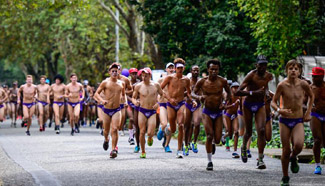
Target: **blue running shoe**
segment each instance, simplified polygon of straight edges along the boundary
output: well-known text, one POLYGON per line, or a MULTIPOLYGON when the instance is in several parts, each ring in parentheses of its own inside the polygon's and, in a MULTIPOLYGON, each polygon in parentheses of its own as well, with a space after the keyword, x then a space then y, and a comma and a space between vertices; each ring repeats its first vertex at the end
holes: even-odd
POLYGON ((166 146, 165 148, 165 152, 168 153, 172 153, 172 152, 169 146, 166 146))
POLYGON ((188 156, 189 154, 189 150, 188 146, 185 146, 185 148, 183 148, 183 154, 184 156, 188 156))
POLYGON ((161 127, 160 126, 158 133, 157 134, 157 138, 159 141, 163 138, 164 134, 164 132, 163 132, 161 127))
POLYGON ((135 146, 134 153, 138 153, 140 151, 140 147, 139 146, 135 146))
POLYGON ((322 168, 319 166, 318 165, 315 169, 314 174, 318 174, 321 175, 322 168))
POLYGON ((198 144, 193 142, 192 145, 192 150, 194 153, 198 153, 197 145, 198 144))

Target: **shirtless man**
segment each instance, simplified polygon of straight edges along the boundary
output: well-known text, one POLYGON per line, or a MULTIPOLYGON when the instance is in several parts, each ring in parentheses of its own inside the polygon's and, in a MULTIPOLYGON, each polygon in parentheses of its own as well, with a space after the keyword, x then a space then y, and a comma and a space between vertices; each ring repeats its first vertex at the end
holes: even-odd
POLYGON ((298 78, 300 73, 300 69, 301 67, 297 61, 293 59, 289 61, 286 65, 286 70, 287 78, 280 82, 277 87, 276 92, 271 103, 272 108, 277 111, 280 115, 279 121, 280 133, 282 145, 282 152, 281 161, 282 167, 283 177, 281 181, 281 185, 289 185, 289 179, 288 172, 289 160, 291 163, 291 171, 296 174, 299 170, 297 156, 301 151, 304 145, 304 129, 303 122, 311 120, 311 114, 312 105, 314 101, 314 96, 310 87, 307 82, 298 78), (307 110, 305 114, 303 112, 303 103, 305 95, 308 95, 309 99, 307 110), (283 103, 283 108, 278 107, 278 102, 280 97, 282 97, 283 103), (291 149, 290 142, 292 142, 293 148, 292 152, 291 149))
POLYGON ((209 73, 208 77, 200 79, 195 86, 192 95, 194 98, 200 100, 204 105, 202 117, 207 139, 206 140, 206 149, 208 161, 207 170, 213 170, 212 155, 212 150, 213 146, 212 141, 214 140, 215 144, 219 144, 222 134, 223 121, 222 118, 222 110, 224 109, 223 100, 223 90, 225 90, 227 94, 227 98, 226 101, 230 100, 230 96, 231 94, 230 89, 227 83, 227 80, 222 77, 218 75, 221 65, 219 60, 215 59, 210 59, 212 60, 208 60, 207 65, 208 73, 209 73), (202 96, 197 94, 202 90, 202 96))
POLYGON ((243 107, 243 111, 245 122, 245 134, 243 139, 243 143, 241 149, 241 157, 243 162, 246 163, 248 158, 247 153, 247 143, 249 139, 252 135, 252 124, 253 116, 255 113, 255 127, 257 131, 258 139, 258 156, 257 169, 266 169, 266 166, 263 160, 264 156, 264 149, 266 144, 265 135, 266 114, 265 107, 265 95, 268 96, 268 83, 273 79, 272 74, 266 71, 268 61, 267 61, 265 56, 259 55, 257 58, 256 69, 249 72, 243 81, 238 90, 235 94, 235 96, 246 96, 244 100, 243 107))
MULTIPOLYGON (((168 126, 167 109, 167 99, 163 97, 159 97, 159 106, 160 104, 159 111, 159 116, 161 125, 157 134, 158 141, 159 140, 160 140, 164 137, 163 147, 164 147, 165 152, 170 153, 172 152, 169 146, 169 143, 171 139, 171 134, 170 134, 166 136, 166 134, 164 131, 168 130, 167 124, 168 126)), ((160 86, 164 79, 164 78, 174 73, 175 69, 175 67, 174 63, 169 62, 166 66, 166 70, 167 76, 163 77, 157 81, 160 83, 160 86)), ((167 86, 162 90, 165 92, 167 92, 168 88, 168 86, 167 86)))
POLYGON ((18 91, 18 95, 17 100, 18 100, 18 104, 20 103, 21 99, 20 99, 22 95, 20 94, 23 94, 23 99, 22 103, 23 107, 23 117, 24 115, 23 122, 26 123, 27 123, 27 128, 26 133, 29 137, 30 135, 30 131, 29 131, 32 120, 32 117, 34 113, 35 109, 35 97, 37 93, 37 89, 36 85, 32 84, 33 83, 33 79, 31 75, 27 75, 26 78, 26 84, 21 85, 21 86, 18 91))
POLYGON ((314 103, 311 114, 312 117, 310 125, 313 134, 314 142, 313 151, 315 159, 316 166, 315 169, 314 174, 321 174, 322 169, 320 166, 320 156, 322 144, 324 148, 325 146, 325 94, 324 69, 320 67, 314 67, 311 74, 313 83, 311 86, 312 91, 315 97, 314 103))
POLYGON ((8 98, 8 96, 5 90, 1 87, 0 88, 0 122, 4 122, 3 121, 5 118, 4 112, 5 106, 4 107, 5 102, 8 98))
POLYGON ((159 84, 155 83, 150 80, 152 73, 150 68, 143 68, 142 71, 142 77, 143 81, 135 86, 134 91, 132 98, 133 104, 139 107, 138 109, 139 111, 138 122, 140 130, 140 141, 142 153, 141 152, 140 158, 146 158, 145 143, 145 134, 147 131, 148 137, 147 142, 148 146, 152 146, 153 142, 153 138, 155 130, 156 124, 156 110, 159 106, 157 99, 158 94, 163 97, 163 92, 159 84))
POLYGON ((125 86, 124 82, 118 79, 118 70, 119 66, 114 62, 109 68, 110 77, 102 81, 95 94, 95 99, 98 100, 100 105, 104 105, 101 108, 103 112, 102 116, 104 128, 104 137, 105 139, 103 145, 104 151, 108 150, 109 144, 109 138, 108 136, 111 128, 112 146, 112 150, 110 154, 110 158, 117 158, 117 148, 116 150, 118 139, 118 130, 120 126, 121 118, 121 109, 120 104, 126 101, 122 98, 121 100, 122 95, 125 95, 125 86), (104 99, 99 95, 104 91, 104 99))
MULTIPOLYGON (((234 95, 235 92, 237 92, 239 85, 237 82, 233 82, 230 86, 231 92, 231 98, 229 101, 228 105, 231 105, 231 107, 227 109, 225 109, 224 114, 224 118, 226 125, 227 132, 224 137, 225 138, 233 139, 232 138, 234 133, 234 152, 232 153, 232 157, 235 158, 239 158, 239 156, 237 153, 237 147, 239 134, 238 129, 239 127, 237 115, 237 111, 240 104, 240 99, 239 97, 234 95)), ((227 152, 229 150, 230 152, 229 142, 228 145, 226 140, 226 148, 227 152)))
POLYGON ((120 104, 121 110, 121 121, 119 130, 123 133, 120 135, 124 136, 124 127, 126 116, 126 112, 127 100, 126 95, 132 95, 133 91, 130 81, 128 78, 122 75, 121 74, 122 65, 118 63, 114 63, 118 65, 118 80, 120 80, 124 82, 125 86, 125 95, 122 95, 121 100, 123 99, 126 102, 121 102, 121 106, 120 104))
MULTIPOLYGON (((193 119, 194 129, 194 140, 192 144, 192 150, 194 153, 198 153, 197 145, 197 141, 200 130, 200 123, 202 119, 202 112, 201 105, 199 100, 195 101, 199 104, 195 107, 193 107, 192 103, 189 102, 188 98, 185 103, 185 140, 185 147, 183 150, 183 155, 188 156, 189 154, 190 145, 190 141, 192 137, 192 132, 191 127, 193 130, 192 121, 193 119)), ((197 65, 193 65, 195 66, 192 66, 191 71, 192 77, 190 78, 191 90, 193 90, 196 83, 200 80, 199 76, 199 72, 200 72, 199 68, 197 65)))
MULTIPOLYGON (((136 142, 137 144, 134 150, 134 152, 138 152, 140 150, 139 147, 139 133, 140 133, 137 119, 138 117, 138 112, 135 105, 132 102, 132 95, 127 95, 127 99, 128 103, 127 113, 129 120, 129 141, 130 145, 134 145, 134 135, 136 135, 136 142)), ((138 71, 136 68, 132 68, 128 70, 131 77, 131 84, 134 90, 134 86, 139 82, 141 82, 137 79, 137 75, 138 71)))
POLYGON ((60 122, 63 116, 64 108, 64 104, 65 104, 64 100, 65 96, 65 86, 63 83, 64 79, 63 76, 59 75, 56 75, 54 78, 55 83, 51 85, 51 86, 48 93, 48 102, 50 102, 50 97, 53 96, 53 109, 55 121, 55 128, 56 134, 60 134, 60 122))
MULTIPOLYGON (((81 106, 80 111, 81 111, 80 116, 81 125, 84 126, 88 125, 87 124, 87 119, 88 115, 89 105, 90 100, 93 95, 93 92, 91 86, 88 85, 88 80, 84 80, 83 85, 83 86, 85 93, 84 100, 81 101, 80 106, 81 106)), ((90 125, 91 127, 91 122, 90 125)))
POLYGON ((74 132, 79 133, 80 132, 78 124, 80 111, 80 104, 81 102, 84 98, 85 92, 83 87, 82 84, 78 83, 77 80, 77 75, 74 73, 73 72, 70 76, 70 81, 72 82, 65 86, 65 97, 68 98, 68 105, 69 119, 71 127, 71 134, 73 137, 74 133, 74 132), (80 94, 81 92, 81 96, 80 98, 80 94), (75 130, 74 128, 75 126, 75 130))
POLYGON ((177 58, 173 61, 176 68, 176 74, 169 75, 165 78, 161 84, 161 88, 163 89, 168 85, 167 94, 170 98, 167 103, 167 114, 170 125, 165 131, 167 137, 171 131, 173 134, 176 130, 177 123, 178 125, 178 146, 176 158, 183 158, 182 147, 183 138, 184 132, 184 110, 185 108, 184 93, 186 90, 189 101, 193 103, 193 107, 197 107, 197 103, 192 99, 191 94, 190 83, 190 79, 183 75, 184 68, 185 62, 182 58, 177 58))
POLYGON ((42 84, 37 85, 37 99, 39 112, 39 118, 38 120, 40 128, 39 130, 41 131, 45 131, 45 127, 44 125, 46 122, 49 116, 49 103, 48 94, 50 87, 49 85, 45 83, 46 79, 46 76, 42 75, 40 79, 40 83, 42 84))
POLYGON ((9 89, 9 97, 11 113, 10 115, 11 119, 12 122, 11 122, 14 126, 15 128, 16 126, 16 120, 18 116, 18 106, 17 102, 18 82, 16 81, 14 81, 12 85, 12 88, 9 89))

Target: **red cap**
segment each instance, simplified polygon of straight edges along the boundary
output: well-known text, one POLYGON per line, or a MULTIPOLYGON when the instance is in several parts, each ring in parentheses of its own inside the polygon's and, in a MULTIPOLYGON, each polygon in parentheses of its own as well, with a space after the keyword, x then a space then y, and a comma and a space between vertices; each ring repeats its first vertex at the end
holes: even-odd
POLYGON ((144 69, 142 69, 138 71, 137 76, 139 76, 140 77, 143 70, 144 69))
POLYGON ((129 69, 129 73, 138 72, 138 69, 134 68, 130 68, 132 69, 129 69))
POLYGON ((143 69, 143 72, 148 73, 151 75, 152 73, 151 69, 148 67, 147 67, 143 69))
POLYGON ((313 67, 312 69, 312 73, 309 73, 309 74, 318 76, 316 75, 322 75, 323 77, 325 73, 323 68, 319 67, 313 67))

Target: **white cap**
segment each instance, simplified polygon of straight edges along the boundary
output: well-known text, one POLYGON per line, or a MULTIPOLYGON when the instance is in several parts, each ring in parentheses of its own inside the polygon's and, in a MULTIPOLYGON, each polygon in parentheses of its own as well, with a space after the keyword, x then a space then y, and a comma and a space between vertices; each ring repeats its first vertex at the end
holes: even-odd
POLYGON ((166 69, 170 66, 172 65, 173 66, 175 65, 171 62, 170 62, 166 65, 166 69))

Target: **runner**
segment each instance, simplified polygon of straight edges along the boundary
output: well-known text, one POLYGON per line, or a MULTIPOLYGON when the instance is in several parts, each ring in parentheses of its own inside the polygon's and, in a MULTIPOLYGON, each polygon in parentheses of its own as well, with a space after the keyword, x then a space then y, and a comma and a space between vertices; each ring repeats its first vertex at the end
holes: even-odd
POLYGON ((69 119, 71 127, 71 135, 74 135, 74 132, 78 133, 80 132, 78 124, 80 111, 80 104, 81 102, 84 98, 85 92, 83 86, 79 83, 77 81, 77 75, 74 73, 73 72, 70 76, 70 81, 72 82, 65 86, 65 97, 68 98, 68 105, 69 119), (80 95, 81 92, 81 97, 80 95), (74 128, 75 126, 75 130, 74 128))
POLYGON ((53 109, 55 121, 55 128, 56 134, 60 134, 60 122, 63 116, 64 108, 64 104, 65 104, 64 100, 65 90, 65 86, 63 83, 64 79, 63 76, 62 76, 58 74, 54 78, 55 83, 51 85, 49 92, 48 99, 49 99, 48 102, 50 102, 50 97, 54 96, 53 97, 53 109))
POLYGON ((120 104, 121 110, 121 121, 119 130, 121 131, 121 135, 124 136, 124 128, 126 117, 126 111, 125 107, 127 106, 127 100, 126 95, 132 96, 133 90, 129 79, 123 75, 122 76, 121 71, 122 67, 120 63, 116 63, 114 64, 118 65, 118 79, 124 82, 125 86, 125 95, 123 95, 123 99, 121 96, 121 101, 122 99, 126 102, 121 102, 121 106, 120 104))
POLYGON ((104 105, 101 108, 103 112, 102 116, 104 128, 104 137, 105 139, 103 145, 104 151, 108 150, 109 144, 109 138, 108 136, 111 128, 112 146, 112 150, 110 154, 110 158, 117 158, 117 148, 116 150, 118 139, 118 130, 120 126, 121 120, 121 109, 120 104, 125 102, 125 86, 124 82, 118 79, 118 70, 119 66, 115 62, 108 68, 110 77, 102 81, 95 94, 95 99, 98 100, 100 105, 104 105), (105 96, 104 100, 100 95, 103 91, 105 96))
POLYGON ((0 88, 0 122, 3 122, 5 118, 5 104, 6 104, 5 102, 8 98, 8 96, 5 90, 1 87, 0 88))
POLYGON ((45 126, 44 126, 49 116, 49 104, 50 102, 48 96, 49 96, 48 94, 50 87, 49 85, 45 83, 46 79, 46 76, 44 75, 43 74, 40 78, 40 83, 42 84, 37 85, 37 95, 38 113, 39 118, 38 119, 39 124, 40 128, 39 130, 42 132, 43 131, 45 131, 45 126))
POLYGON ((132 101, 134 105, 138 106, 139 113, 138 118, 138 122, 140 130, 140 141, 142 153, 141 152, 140 158, 146 158, 145 143, 145 135, 147 131, 148 138, 147 140, 148 146, 152 146, 153 142, 153 137, 155 132, 156 124, 156 109, 160 106, 157 102, 157 98, 158 94, 163 97, 163 92, 159 84, 151 81, 152 72, 150 68, 145 68, 141 70, 143 81, 135 86, 134 91, 132 98, 132 101))
MULTIPOLYGON (((197 103, 192 99, 191 94, 190 83, 190 79, 183 75, 184 68, 185 62, 182 58, 177 58, 173 61, 176 68, 176 74, 169 75, 165 78, 161 84, 161 88, 163 89, 168 85, 167 94, 170 98, 167 103, 167 112, 168 120, 171 126, 165 129, 166 135, 167 137, 170 133, 175 133, 177 124, 178 124, 178 145, 176 158, 183 158, 182 147, 183 138, 184 132, 184 108, 185 110, 184 92, 186 91, 189 101, 193 103, 193 107, 197 107, 197 103)), ((166 146, 170 145, 166 141, 166 146)))
MULTIPOLYGON (((171 132, 170 134, 166 136, 166 134, 164 131, 168 130, 168 126, 167 107, 167 99, 163 97, 159 97, 159 106, 160 104, 159 110, 160 108, 159 113, 160 123, 161 125, 157 134, 157 139, 160 140, 163 138, 164 138, 162 145, 166 153, 172 153, 171 149, 170 149, 169 145, 171 138, 171 132)), ((167 76, 165 76, 159 79, 158 82, 161 86, 162 81, 163 83, 164 78, 174 73, 175 71, 175 67, 174 63, 170 62, 166 65, 166 69, 167 76)), ((168 86, 167 86, 162 90, 166 93, 168 90, 168 86)))
MULTIPOLYGON (((195 101, 199 104, 195 107, 193 107, 192 103, 189 102, 189 98, 185 103, 185 140, 184 138, 185 143, 185 147, 183 150, 183 155, 188 156, 189 154, 189 150, 192 149, 193 153, 198 153, 197 145, 197 141, 200 130, 200 123, 202 119, 202 111, 200 102, 197 100, 195 101), (193 126, 194 125, 194 139, 192 144, 192 148, 191 148, 190 143, 192 136, 193 126), (193 120, 193 125, 191 124, 193 120)), ((191 87, 192 91, 196 83, 200 80, 199 76, 200 72, 199 67, 195 65, 191 67, 191 73, 192 75, 190 79, 191 87)))
POLYGON ((16 127, 16 122, 18 115, 18 106, 17 102, 18 82, 16 81, 14 81, 12 85, 12 88, 9 89, 9 97, 11 113, 10 115, 11 119, 11 124, 15 126, 13 127, 16 127))
POLYGON ((29 130, 31 125, 32 119, 35 109, 35 97, 37 93, 37 89, 36 85, 32 84, 33 82, 33 78, 31 75, 27 75, 26 78, 26 84, 21 85, 21 86, 18 91, 18 98, 17 96, 18 104, 19 104, 21 100, 21 97, 23 97, 22 101, 23 113, 23 126, 26 122, 27 124, 27 128, 26 133, 29 137, 30 136, 30 132, 29 130))
POLYGON ((231 98, 227 104, 232 106, 229 108, 225 109, 224 114, 224 118, 226 125, 227 132, 224 137, 224 138, 228 139, 226 141, 226 150, 230 152, 229 139, 232 139, 234 133, 234 152, 232 153, 232 157, 235 158, 239 158, 239 156, 237 152, 238 139, 239 135, 238 130, 239 126, 238 122, 237 111, 240 104, 240 99, 239 97, 234 95, 234 94, 238 89, 239 85, 237 82, 233 82, 230 86, 231 92, 231 98))
POLYGON ((320 166, 320 157, 322 144, 324 148, 325 146, 325 93, 324 71, 324 69, 320 67, 314 67, 311 74, 313 83, 311 86, 313 93, 315 97, 314 103, 311 114, 312 117, 310 125, 313 134, 314 142, 313 151, 316 165, 314 173, 317 174, 321 174, 322 169, 320 166))
MULTIPOLYGON (((134 145, 135 144, 134 139, 134 135, 136 135, 136 142, 137 144, 135 148, 134 152, 138 152, 140 150, 139 145, 139 135, 140 131, 139 130, 138 121, 136 120, 134 120, 138 118, 138 112, 135 105, 132 102, 132 97, 129 95, 127 95, 128 104, 127 113, 129 120, 129 140, 130 145, 134 145)), ((139 82, 141 82, 137 79, 137 75, 138 71, 136 68, 131 68, 129 71, 129 73, 131 77, 131 83, 133 90, 134 88, 134 86, 139 82)))
POLYGON ((200 79, 195 86, 192 95, 195 98, 201 101, 204 105, 202 117, 205 129, 206 135, 206 143, 205 143, 208 161, 207 170, 213 170, 212 155, 212 149, 214 145, 212 143, 213 139, 216 144, 219 144, 222 134, 223 121, 222 118, 222 110, 224 109, 223 100, 223 90, 225 90, 227 94, 227 103, 230 99, 231 93, 226 79, 218 75, 221 65, 219 59, 212 59, 207 61, 208 77, 200 79), (202 96, 197 94, 202 90, 202 96))
MULTIPOLYGON (((84 80, 83 82, 83 86, 85 93, 84 99, 81 101, 80 106, 80 121, 82 126, 86 126, 87 124, 88 113, 89 107, 88 105, 90 100, 93 95, 93 91, 91 87, 91 86, 88 85, 88 80, 84 80)), ((91 127, 91 124, 90 125, 91 127)))
POLYGON ((276 92, 271 103, 272 108, 277 111, 281 115, 279 121, 280 133, 282 145, 282 154, 281 159, 283 175, 281 185, 289 185, 289 181, 288 170, 289 160, 291 163, 291 171, 296 174, 299 170, 299 167, 297 159, 297 156, 301 151, 304 145, 304 129, 303 122, 311 120, 311 116, 310 116, 312 105, 314 101, 314 96, 310 87, 307 82, 298 78, 300 73, 301 67, 297 61, 293 59, 289 61, 286 65, 286 70, 287 78, 278 84, 276 92), (303 103, 305 95, 308 95, 309 99, 307 110, 305 114, 303 114, 303 103), (280 98, 282 96, 283 108, 280 108, 277 104, 280 98), (293 149, 291 152, 290 142, 292 142, 293 149))
POLYGON ((245 134, 243 139, 243 143, 241 149, 241 157, 243 162, 246 163, 247 161, 247 143, 249 139, 252 135, 252 124, 253 116, 255 113, 255 127, 257 131, 258 139, 258 156, 257 169, 266 169, 266 166, 263 160, 264 156, 264 149, 266 144, 265 137, 266 112, 265 109, 265 95, 269 96, 268 93, 268 82, 272 80, 272 74, 266 71, 268 61, 267 61, 265 56, 259 55, 257 58, 256 69, 249 72, 243 81, 238 90, 235 94, 235 96, 246 96, 244 100, 243 112, 245 121, 245 134), (248 88, 245 90, 243 89, 248 88))

